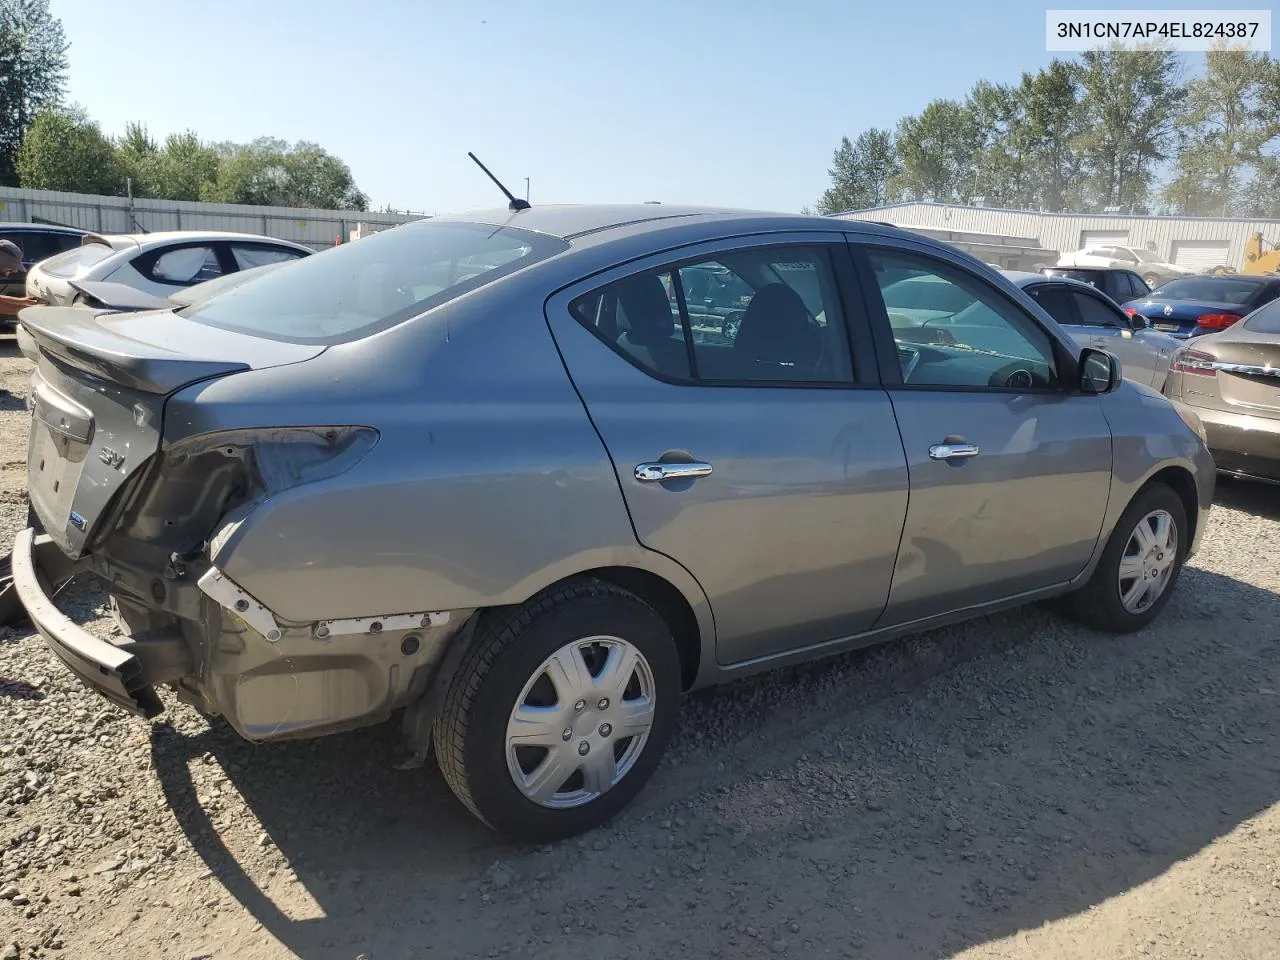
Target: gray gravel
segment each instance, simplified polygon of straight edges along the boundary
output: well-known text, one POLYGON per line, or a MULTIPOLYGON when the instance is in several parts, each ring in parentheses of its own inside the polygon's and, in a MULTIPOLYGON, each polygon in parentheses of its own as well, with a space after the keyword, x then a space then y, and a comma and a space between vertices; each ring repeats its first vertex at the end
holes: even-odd
MULTIPOLYGON (((606 830, 553 848, 503 845, 466 815, 433 769, 394 771, 395 731, 391 726, 313 742, 255 747, 177 703, 154 724, 128 717, 79 687, 29 631, 0 629, 0 960, 33 957, 241 958, 724 957, 1276 957, 1280 936, 1280 647, 1280 490, 1225 484, 1207 541, 1157 626, 1121 641, 1080 630, 1037 608, 1018 611, 694 696, 687 703, 671 755, 634 806, 606 830)), ((26 363, 0 354, 0 538, 8 540, 25 520, 24 484, 26 363)), ((80 588, 60 602, 68 613, 107 635, 100 593, 80 588)))

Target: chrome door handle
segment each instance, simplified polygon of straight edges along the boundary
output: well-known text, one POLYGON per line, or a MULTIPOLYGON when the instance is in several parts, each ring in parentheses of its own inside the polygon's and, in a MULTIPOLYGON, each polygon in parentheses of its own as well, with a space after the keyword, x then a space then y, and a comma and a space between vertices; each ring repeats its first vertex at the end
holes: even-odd
POLYGON ((639 464, 635 467, 634 474, 636 480, 643 482, 658 482, 682 479, 693 479, 708 476, 714 471, 710 464, 701 462, 648 462, 639 464))
POLYGON ((968 458, 978 456, 981 448, 976 444, 966 443, 942 443, 929 446, 929 455, 932 460, 947 460, 955 458, 968 458))

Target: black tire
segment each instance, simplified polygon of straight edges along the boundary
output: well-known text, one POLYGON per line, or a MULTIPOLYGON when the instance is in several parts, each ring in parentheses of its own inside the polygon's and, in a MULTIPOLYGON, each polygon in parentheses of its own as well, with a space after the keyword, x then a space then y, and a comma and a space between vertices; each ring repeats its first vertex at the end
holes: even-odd
POLYGON ((0 626, 15 626, 26 620, 26 614, 13 583, 11 565, 11 553, 0 559, 0 626))
POLYGON ((475 816, 497 831, 517 840, 544 842, 583 833, 604 823, 634 798, 655 771, 677 722, 682 678, 678 653, 669 627, 653 608, 631 593, 599 580, 581 579, 546 591, 510 613, 482 623, 451 681, 434 728, 433 740, 439 766, 452 791, 475 816), (541 663, 572 640, 598 635, 615 636, 632 644, 647 660, 654 682, 654 715, 647 739, 629 771, 614 786, 581 806, 553 809, 534 802, 520 791, 507 767, 506 727, 518 697, 541 663))
POLYGON ((1131 633, 1145 627, 1160 613, 1175 589, 1190 543, 1190 535, 1183 500, 1171 489, 1159 482, 1142 489, 1130 503, 1121 516, 1090 579, 1083 588, 1063 598, 1060 608, 1066 615, 1079 622, 1100 631, 1115 634, 1131 633), (1138 613, 1129 612, 1122 603, 1118 583, 1120 562, 1130 538, 1141 520, 1155 510, 1165 510, 1172 518, 1177 530, 1177 551, 1166 587, 1150 606, 1138 613))

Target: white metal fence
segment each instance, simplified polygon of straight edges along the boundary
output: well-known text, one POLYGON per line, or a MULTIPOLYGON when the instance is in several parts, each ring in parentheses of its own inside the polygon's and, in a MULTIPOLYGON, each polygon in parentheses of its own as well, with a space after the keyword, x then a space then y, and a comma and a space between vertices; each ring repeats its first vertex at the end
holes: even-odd
POLYGON ((258 234, 301 243, 319 250, 350 239, 351 231, 361 225, 364 234, 424 217, 420 215, 206 203, 105 196, 5 187, 0 187, 0 222, 50 222, 101 233, 130 233, 175 230, 219 230, 258 234))

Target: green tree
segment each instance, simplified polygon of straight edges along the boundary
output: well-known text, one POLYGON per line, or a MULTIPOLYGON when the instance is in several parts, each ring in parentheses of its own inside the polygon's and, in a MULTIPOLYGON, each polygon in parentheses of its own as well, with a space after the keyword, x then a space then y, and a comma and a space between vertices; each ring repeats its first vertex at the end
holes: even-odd
POLYGON ((1114 47, 1104 51, 1087 51, 1081 55, 1081 130, 1072 144, 1079 151, 1086 180, 1086 200, 1096 208, 1116 207, 1132 213, 1146 212, 1151 185, 1160 164, 1171 156, 1177 145, 1176 121, 1187 91, 1180 83, 1180 64, 1175 53, 1164 49, 1125 50, 1114 47))
POLYGON ((60 21, 50 14, 47 0, 0 0, 0 185, 18 184, 17 159, 22 139, 36 116, 58 106, 64 89, 67 46, 60 21))
POLYGON ((197 201, 216 185, 222 161, 214 148, 202 142, 193 131, 168 135, 163 148, 157 152, 151 181, 148 185, 150 196, 167 199, 197 201))
POLYGON ((141 197, 157 196, 152 192, 159 152, 159 147, 144 125, 137 123, 129 123, 126 127, 125 134, 115 141, 116 156, 123 172, 132 182, 133 195, 141 197))
POLYGON ((1034 74, 1024 74, 1017 90, 1017 96, 1024 120, 1019 148, 1033 184, 1033 201, 1027 206, 1053 212, 1071 208, 1082 209, 1080 161, 1071 144, 1079 132, 1080 108, 1079 67, 1073 63, 1055 58, 1048 67, 1034 74))
POLYGON ((1239 211, 1244 206, 1243 187, 1251 166, 1257 163, 1275 114, 1264 110, 1263 91, 1271 64, 1267 55, 1223 48, 1206 53, 1204 74, 1186 84, 1187 97, 1184 111, 1177 121, 1185 142, 1179 154, 1176 177, 1164 191, 1164 199, 1178 212, 1196 215, 1225 215, 1239 211))
POLYGON ((818 213, 829 214, 847 210, 881 206, 889 200, 889 181, 899 172, 891 131, 872 128, 860 134, 854 144, 845 136, 835 153, 829 173, 832 183, 816 204, 818 213))
POLYGON ((260 138, 247 145, 221 144, 214 148, 221 158, 216 180, 200 195, 202 199, 228 203, 366 210, 369 199, 356 186, 348 165, 316 144, 302 141, 292 145, 274 138, 260 138))
POLYGON ((112 143, 79 108, 41 113, 32 122, 18 152, 17 169, 22 187, 110 195, 123 193, 125 174, 112 143))
POLYGON ((900 168, 890 183, 890 189, 911 199, 966 203, 974 196, 976 159, 981 147, 981 137, 972 112, 964 105, 952 100, 938 99, 929 103, 920 115, 907 117, 900 121, 894 135, 900 168))
POLYGON ((975 142, 973 199, 989 205, 1003 207, 1024 207, 1034 204, 1035 186, 1027 160, 1027 124, 1023 105, 1016 89, 980 80, 967 97, 965 107, 973 118, 975 142))

